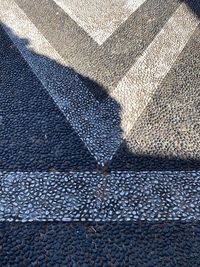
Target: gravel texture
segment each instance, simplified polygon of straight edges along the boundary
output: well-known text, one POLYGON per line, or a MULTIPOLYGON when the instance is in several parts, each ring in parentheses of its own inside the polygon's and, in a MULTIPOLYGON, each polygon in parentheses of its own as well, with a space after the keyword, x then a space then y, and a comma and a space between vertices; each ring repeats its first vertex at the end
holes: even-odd
POLYGON ((200 125, 199 121, 200 107, 200 76, 199 72, 200 66, 200 41, 200 27, 198 27, 174 65, 169 72, 155 93, 152 99, 145 110, 141 115, 131 131, 113 158, 109 169, 128 170, 200 170, 200 125))
POLYGON ((0 221, 62 221, 135 221, 140 220, 155 221, 178 220, 185 221, 200 220, 200 172, 126 172, 96 173, 92 172, 78 173, 41 173, 0 173, 1 182, 0 197, 0 221))
MULTIPOLYGON (((111 162, 109 157, 121 141, 122 131, 120 127, 120 107, 112 98, 108 99, 107 105, 101 104, 103 112, 99 113, 100 101, 104 100, 152 41, 182 1, 148 0, 118 28, 112 36, 100 47, 68 16, 53 1, 45 0, 15 0, 48 41, 68 63, 66 67, 38 53, 30 52, 28 41, 11 34, 17 41, 27 47, 29 59, 43 64, 39 65, 35 64, 35 74, 22 57, 17 48, 0 27, 0 216, 0 267, 47 267, 52 266, 91 267, 200 267, 200 153, 199 104, 200 28, 197 29, 173 67, 165 78, 146 109, 139 119, 111 162), (93 135, 87 137, 88 118, 91 118, 93 135), (40 71, 37 67, 43 67, 43 86, 36 76, 40 71), (73 106, 68 112, 65 97, 67 92, 73 106), (99 152, 97 162, 90 152, 97 147, 99 152), (83 107, 79 92, 85 97, 87 105, 83 107), (47 88, 51 88, 51 98, 44 86, 44 81, 47 88), (78 112, 85 112, 84 123, 78 112), (96 163, 107 163, 103 168, 96 163), (112 130, 113 138, 108 139, 112 130), (84 126, 78 131, 80 123, 84 126), (57 99, 61 104, 59 110, 57 99)), ((194 13, 200 18, 200 7, 195 0, 185 1, 194 13)))
POLYGON ((149 223, 145 222, 113 223, 48 223, 0 223, 0 242, 1 266, 10 267, 25 267, 29 266, 42 267, 56 266, 77 267, 158 267, 200 267, 200 262, 199 252, 200 248, 200 222, 185 223, 181 222, 171 222, 149 223))
POLYGON ((42 85, 38 80, 22 57, 17 49, 6 35, 0 27, 0 34, 1 38, 0 47, 0 123, 0 169, 8 171, 48 171, 55 170, 59 171, 76 170, 90 170, 98 167, 96 162, 78 136, 42 85))
POLYGON ((45 0, 25 1, 27 0, 16 0, 16 2, 25 12, 45 37, 66 61, 71 66, 79 73, 88 78, 86 81, 89 89, 95 96, 99 100, 106 98, 108 94, 117 84, 134 63, 139 55, 141 55, 173 13, 180 4, 179 0, 148 0, 121 25, 106 41, 101 47, 80 27, 53 1, 45 0), (103 90, 99 87, 92 84, 91 80, 94 81, 106 90, 103 90), (51 27, 48 26, 51 21, 51 27))

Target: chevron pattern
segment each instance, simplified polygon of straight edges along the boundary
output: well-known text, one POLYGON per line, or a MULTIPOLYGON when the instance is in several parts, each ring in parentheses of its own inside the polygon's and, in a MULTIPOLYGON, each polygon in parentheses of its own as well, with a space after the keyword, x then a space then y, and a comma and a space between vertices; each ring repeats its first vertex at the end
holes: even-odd
MULTIPOLYGON (((153 94, 161 82, 195 30, 199 23, 198 19, 193 16, 184 3, 174 12, 173 15, 154 39, 151 44, 141 56, 118 84, 111 94, 112 100, 105 100, 100 105, 91 94, 85 85, 74 77, 66 76, 63 71, 58 74, 54 64, 44 63, 44 58, 37 60, 33 54, 20 43, 21 51, 32 68, 64 114, 100 165, 104 165, 111 159, 122 141, 127 135, 133 127, 138 118, 149 102, 153 94), (69 86, 67 79, 72 79, 74 83, 67 90, 65 82, 69 86), (162 52, 158 54, 155 60, 155 54, 162 49, 162 52), (49 68, 52 75, 52 81, 49 77, 49 68), (72 87, 80 90, 72 91, 72 87), (177 29, 182 34, 178 35, 177 29), (183 16, 185 19, 183 24, 182 20, 183 16), (62 85, 59 84, 62 79, 62 85), (106 122, 105 117, 108 118, 106 122)), ((3 6, 5 22, 11 28, 16 27, 16 34, 26 38, 30 41, 35 53, 45 55, 63 65, 67 66, 64 60, 38 31, 36 27, 29 21, 25 13, 13 3, 10 9, 4 1, 3 6), (20 27, 14 25, 17 17, 22 19, 19 22, 20 27), (24 25, 26 25, 26 31, 24 34, 24 25)))
POLYGON ((145 0, 135 1, 123 1, 121 0, 116 3, 115 1, 111 1, 105 2, 103 7, 101 1, 89 1, 82 3, 79 1, 72 1, 74 2, 63 0, 55 0, 56 4, 58 5, 77 22, 80 26, 84 28, 88 33, 99 45, 103 44, 110 35, 135 11, 145 2, 145 0))
POLYGON ((50 220, 63 221, 93 221, 178 220, 187 221, 199 219, 200 187, 199 181, 200 153, 199 132, 199 80, 198 69, 200 62, 198 39, 200 35, 199 28, 199 19, 185 2, 165 0, 119 1, 115 6, 112 1, 105 1, 105 6, 101 6, 101 1, 37 0, 33 1, 17 0, 0 0, 1 7, 0 14, 3 29, 14 45, 6 41, 4 45, 9 47, 10 51, 3 60, 10 64, 11 53, 16 59, 12 66, 15 77, 11 78, 9 67, 5 72, 5 83, 9 83, 9 91, 6 86, 3 90, 1 124, 4 132, 2 139, 2 152, 0 214, 0 221, 46 221, 50 220), (5 102, 13 95, 18 99, 12 109, 5 102), (20 87, 19 94, 14 88, 20 87), (55 191, 50 190, 56 185, 55 191))

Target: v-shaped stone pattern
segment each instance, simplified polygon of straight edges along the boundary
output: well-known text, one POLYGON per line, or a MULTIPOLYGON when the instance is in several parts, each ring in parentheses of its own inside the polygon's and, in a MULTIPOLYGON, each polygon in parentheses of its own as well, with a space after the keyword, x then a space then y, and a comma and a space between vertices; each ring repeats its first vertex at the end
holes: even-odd
POLYGON ((97 0, 89 0, 85 1, 73 0, 75 1, 67 0, 53 0, 58 5, 90 35, 99 45, 102 45, 106 40, 119 26, 121 24, 136 10, 147 0, 118 0, 117 2, 114 0, 104 1, 104 2, 97 0))
POLYGON ((7 171, 47 171, 54 170, 66 172, 70 170, 83 171, 93 170, 98 168, 97 162, 80 139, 78 135, 50 96, 48 92, 37 78, 20 53, 3 29, 0 25, 0 75, 1 79, 0 84, 0 162, 0 169, 7 171))
POLYGON ((187 8, 185 4, 181 4, 180 6, 136 63, 118 85, 112 95, 113 99, 109 98, 101 103, 95 99, 80 80, 78 76, 63 67, 58 70, 57 65, 65 66, 65 62, 42 35, 38 31, 36 27, 31 23, 25 14, 14 2, 0 0, 1 6, 1 19, 7 25, 6 30, 9 35, 44 86, 75 129, 90 151, 95 157, 99 164, 103 165, 110 160, 124 138, 133 126, 138 117, 144 109, 162 80, 163 79, 193 33, 199 22, 187 8), (23 39, 19 40, 19 37, 28 38, 34 51, 28 50, 23 39), (50 62, 49 58, 55 60, 50 62), (129 84, 127 81, 133 81, 129 84))
POLYGON ((54 1, 44 0, 27 1, 25 0, 14 0, 17 4, 27 15, 41 33, 64 59, 67 66, 71 66, 79 73, 98 83, 100 87, 87 82, 88 89, 94 94, 96 98, 101 100, 107 96, 106 92, 110 92, 115 89, 118 83, 135 62, 138 57, 143 53, 145 49, 153 40, 158 33, 180 4, 180 0, 151 0, 145 1, 143 5, 126 20, 104 43, 100 46, 80 27, 60 7, 56 5, 54 1), (51 34, 55 32, 57 34, 51 34))

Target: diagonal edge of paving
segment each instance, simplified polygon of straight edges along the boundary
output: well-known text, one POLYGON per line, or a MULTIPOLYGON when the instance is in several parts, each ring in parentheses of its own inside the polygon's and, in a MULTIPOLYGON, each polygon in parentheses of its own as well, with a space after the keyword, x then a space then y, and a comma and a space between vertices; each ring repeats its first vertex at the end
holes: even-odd
POLYGON ((136 0, 125 3, 121 0, 116 3, 114 2, 105 2, 103 11, 101 7, 101 2, 97 1, 87 1, 85 4, 85 8, 84 10, 81 2, 79 1, 54 0, 56 3, 58 5, 75 21, 101 46, 123 22, 127 20, 129 16, 137 10, 146 0, 136 0), (115 14, 115 16, 112 15, 115 14))
POLYGON ((0 189, 0 221, 94 221, 136 221, 140 220, 153 221, 166 221, 170 220, 191 221, 200 219, 200 172, 190 171, 186 171, 174 172, 170 171, 152 172, 121 172, 117 171, 106 175, 101 173, 93 172, 78 172, 62 173, 54 172, 50 173, 44 172, 1 172, 0 175, 1 184, 0 189))
POLYGON ((174 13, 173 15, 164 26, 144 52, 138 59, 133 66, 119 83, 116 88, 110 95, 121 105, 122 112, 121 113, 121 125, 126 137, 136 122, 147 106, 155 92, 172 67, 187 43, 199 24, 199 19, 189 10, 184 2, 174 13))
POLYGON ((0 0, 1 6, 1 18, 4 23, 4 27, 6 31, 32 69, 76 131, 89 150, 96 159, 99 164, 103 165, 112 158, 122 141, 126 136, 150 100, 153 94, 162 80, 167 74, 173 64, 198 25, 199 21, 191 14, 185 4, 181 4, 179 8, 169 20, 161 31, 132 68, 127 73, 112 94, 113 99, 106 100, 101 105, 87 89, 80 80, 77 73, 70 69, 64 66, 64 61, 56 51, 39 32, 20 8, 12 1, 12 5, 6 1, 0 0), (167 40, 172 40, 173 46, 169 54, 168 45, 163 48, 163 43, 167 40), (161 52, 155 63, 154 55, 161 48, 161 52), (31 42, 28 48, 22 38, 26 38, 31 42), (181 23, 183 17, 185 18, 184 23, 181 23))
POLYGON ((131 15, 107 40, 102 46, 99 46, 64 10, 53 1, 39 0, 32 2, 28 2, 25 0, 15 0, 15 2, 26 14, 40 32, 50 43, 64 59, 67 66, 72 66, 78 72, 94 81, 104 89, 106 93, 102 92, 95 86, 89 86, 88 88, 97 99, 101 101, 108 95, 106 94, 112 91, 137 59, 144 51, 172 15, 175 10, 180 6, 180 0, 175 0, 172 4, 171 0, 149 0, 144 2, 141 7, 131 14, 131 15), (47 26, 51 20, 51 28, 47 26), (150 19, 146 20, 147 16, 150 19), (55 32, 57 34, 51 34, 55 32))
POLYGON ((81 81, 78 74, 68 67, 65 66, 65 62, 56 51, 49 43, 39 32, 35 26, 31 22, 23 11, 12 1, 12 5, 6 1, 0 1, 1 5, 0 18, 4 24, 3 26, 6 32, 17 47, 24 58, 50 95, 76 131, 91 153, 95 158, 99 164, 104 165, 104 163, 111 159, 111 156, 118 147, 121 142, 120 128, 118 124, 116 124, 115 114, 117 114, 118 106, 113 102, 105 110, 101 109, 101 113, 99 113, 100 108, 100 104, 81 81), (27 39, 30 45, 27 48, 27 39))

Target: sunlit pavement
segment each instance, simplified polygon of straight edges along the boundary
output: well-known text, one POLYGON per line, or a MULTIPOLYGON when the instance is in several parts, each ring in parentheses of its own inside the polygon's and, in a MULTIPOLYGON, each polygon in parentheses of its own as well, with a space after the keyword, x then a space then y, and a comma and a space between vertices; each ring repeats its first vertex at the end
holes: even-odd
POLYGON ((200 267, 200 118, 200 41, 200 5, 198 1, 144 0, 108 0, 104 1, 92 0, 82 1, 54 0, 0 0, 0 17, 1 21, 0 36, 0 162, 0 266, 131 266, 195 266, 200 267))

